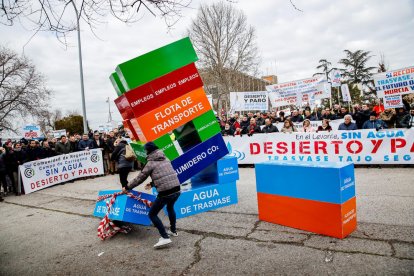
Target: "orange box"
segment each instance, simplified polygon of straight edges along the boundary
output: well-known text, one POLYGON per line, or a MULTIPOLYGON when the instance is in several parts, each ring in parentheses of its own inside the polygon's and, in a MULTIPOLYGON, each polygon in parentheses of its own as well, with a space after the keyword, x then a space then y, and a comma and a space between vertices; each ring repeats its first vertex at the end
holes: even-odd
POLYGON ((343 239, 354 231, 357 225, 356 214, 356 197, 352 198, 342 204, 338 204, 316 201, 262 193, 257 193, 258 201, 259 219, 265 221, 316 233, 343 239))
MULTIPOLYGON (((211 106, 202 87, 200 87, 157 108, 137 118, 136 117, 138 128, 142 131, 143 139, 146 141, 151 141, 169 132, 203 114, 212 109, 211 106)), ((137 130, 138 137, 140 135, 137 130)), ((134 124, 133 120, 130 121, 134 124)))

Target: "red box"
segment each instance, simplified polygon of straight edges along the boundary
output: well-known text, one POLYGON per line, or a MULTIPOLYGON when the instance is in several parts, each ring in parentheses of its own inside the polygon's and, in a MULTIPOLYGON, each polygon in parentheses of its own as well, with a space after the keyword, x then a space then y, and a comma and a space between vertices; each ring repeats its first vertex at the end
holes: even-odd
POLYGON ((337 204, 318 201, 269 194, 257 192, 258 201, 259 219, 265 221, 316 233, 343 239, 355 230, 357 225, 356 214, 356 198, 353 197, 342 204, 337 204))

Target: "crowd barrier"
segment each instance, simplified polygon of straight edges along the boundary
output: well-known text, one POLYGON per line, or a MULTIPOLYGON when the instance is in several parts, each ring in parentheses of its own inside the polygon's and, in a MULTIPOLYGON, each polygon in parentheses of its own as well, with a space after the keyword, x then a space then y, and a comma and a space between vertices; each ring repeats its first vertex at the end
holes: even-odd
POLYGON ((231 155, 237 158, 239 164, 252 164, 272 160, 287 160, 309 161, 352 162, 355 164, 363 164, 367 165, 380 164, 414 164, 414 129, 390 129, 381 131, 369 130, 345 131, 320 132, 316 133, 295 132, 290 134, 284 133, 255 134, 251 136, 229 136, 223 137, 231 155))

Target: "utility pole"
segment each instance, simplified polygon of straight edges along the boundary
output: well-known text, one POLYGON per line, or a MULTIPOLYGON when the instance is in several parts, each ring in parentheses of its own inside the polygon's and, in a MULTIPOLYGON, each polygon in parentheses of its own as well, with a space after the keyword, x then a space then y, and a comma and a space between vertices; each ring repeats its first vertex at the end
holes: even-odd
POLYGON ((80 30, 80 26, 79 22, 80 16, 78 12, 77 8, 73 0, 72 2, 76 15, 78 40, 79 65, 80 67, 80 72, 81 92, 82 105, 83 117, 83 125, 84 133, 88 133, 87 123, 86 112, 85 99, 84 88, 83 69, 82 60, 81 43, 80 30))

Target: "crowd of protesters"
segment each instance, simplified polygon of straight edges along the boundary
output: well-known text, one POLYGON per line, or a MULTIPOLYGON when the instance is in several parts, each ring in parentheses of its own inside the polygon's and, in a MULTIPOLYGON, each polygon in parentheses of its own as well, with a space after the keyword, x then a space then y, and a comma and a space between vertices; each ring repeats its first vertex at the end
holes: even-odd
POLYGON ((251 112, 241 115, 237 113, 232 114, 229 119, 225 116, 218 118, 223 136, 252 135, 256 133, 264 133, 281 132, 286 133, 299 132, 294 123, 301 123, 303 126, 303 132, 313 132, 339 130, 373 129, 377 130, 395 128, 411 128, 414 124, 414 104, 409 105, 399 108, 392 108, 386 109, 378 100, 375 105, 371 107, 367 104, 358 105, 354 105, 351 113, 347 107, 335 104, 332 109, 330 107, 322 108, 314 108, 306 107, 303 109, 293 109, 288 116, 284 111, 274 112, 259 112, 255 113, 251 112), (337 119, 344 119, 337 129, 332 129, 329 122, 337 119), (311 126, 311 121, 321 121, 321 124, 316 129, 311 126), (276 123, 283 123, 283 127, 279 130, 276 123))
MULTIPOLYGON (((38 139, 28 140, 24 138, 18 141, 12 141, 12 138, 5 141, 0 140, 0 191, 3 190, 3 195, 14 192, 17 196, 18 172, 18 166, 28 162, 74 152, 93 149, 101 149, 103 154, 105 175, 118 173, 123 170, 118 164, 120 158, 119 153, 125 144, 124 140, 129 136, 121 129, 115 128, 111 131, 102 133, 97 131, 81 135, 68 133, 58 138, 49 137, 44 139, 38 139)), ((0 193, 0 201, 3 200, 0 193)))

